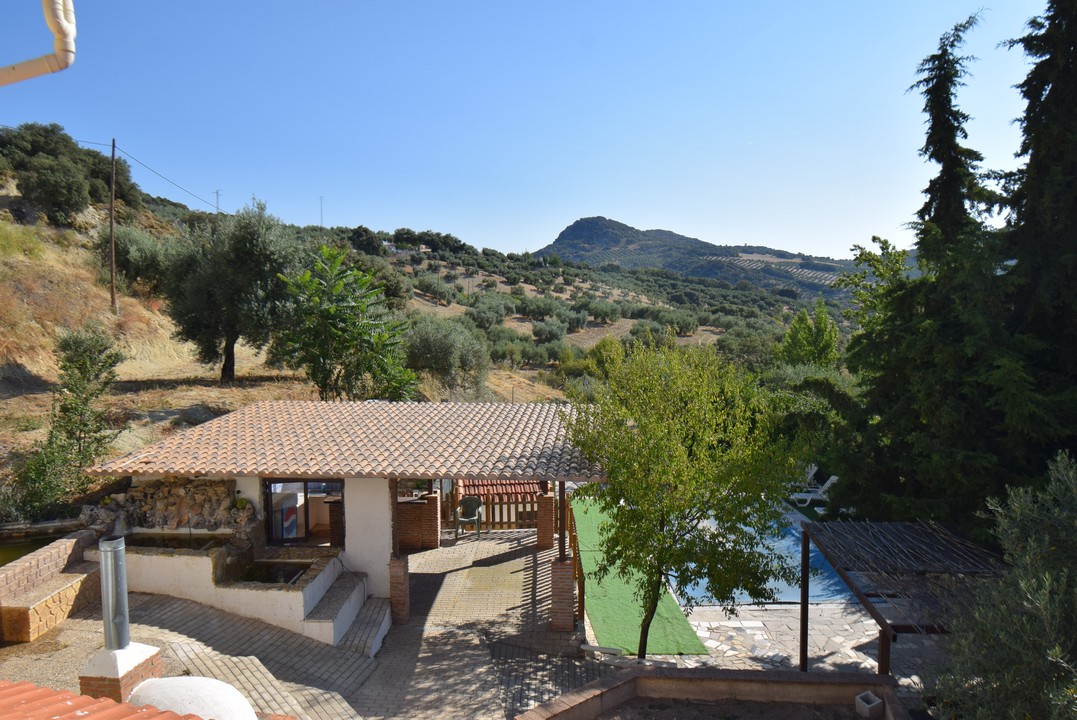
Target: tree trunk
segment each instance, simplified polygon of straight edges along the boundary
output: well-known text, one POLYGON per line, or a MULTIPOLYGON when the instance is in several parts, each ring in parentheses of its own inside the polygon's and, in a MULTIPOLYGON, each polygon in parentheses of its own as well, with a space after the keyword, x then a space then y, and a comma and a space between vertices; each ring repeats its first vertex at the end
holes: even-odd
POLYGON ((644 614, 641 620, 640 631, 639 648, 637 656, 640 660, 646 658, 649 629, 656 612, 663 586, 662 577, 660 574, 657 580, 653 581, 648 589, 644 604, 644 614))
POLYGON ((239 337, 228 335, 225 340, 223 351, 223 362, 221 370, 220 383, 231 383, 235 381, 235 347, 239 337))

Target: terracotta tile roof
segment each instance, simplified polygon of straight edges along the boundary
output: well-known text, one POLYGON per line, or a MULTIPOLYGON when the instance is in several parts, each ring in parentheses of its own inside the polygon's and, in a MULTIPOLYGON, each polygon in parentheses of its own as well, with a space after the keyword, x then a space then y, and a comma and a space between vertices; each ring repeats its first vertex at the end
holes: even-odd
POLYGON ((508 482, 485 480, 465 480, 460 483, 460 495, 494 495, 505 497, 532 496, 540 492, 539 482, 533 481, 508 482))
POLYGON ((582 481, 603 479, 600 470, 566 442, 559 412, 567 406, 542 403, 528 404, 482 403, 404 403, 382 402, 346 403, 287 401, 259 402, 88 470, 92 476, 250 476, 310 478, 381 477, 408 479, 450 478, 513 481, 565 480, 582 481))
POLYGON ((109 720, 201 720, 198 716, 191 714, 181 716, 174 712, 158 710, 151 706, 136 706, 125 703, 118 703, 108 698, 95 698, 70 692, 40 687, 29 682, 12 682, 0 679, 0 718, 7 720, 41 720, 52 719, 65 720, 79 718, 109 720))

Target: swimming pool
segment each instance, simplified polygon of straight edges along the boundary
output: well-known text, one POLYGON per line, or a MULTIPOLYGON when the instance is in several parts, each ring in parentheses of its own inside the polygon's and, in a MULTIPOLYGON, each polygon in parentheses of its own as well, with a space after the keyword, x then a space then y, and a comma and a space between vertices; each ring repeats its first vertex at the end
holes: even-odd
MULTIPOLYGON (((809 579, 809 602, 815 603, 826 602, 841 602, 852 599, 853 595, 838 574, 814 544, 810 545, 810 565, 814 573, 809 579)), ((800 565, 801 540, 799 527, 792 527, 785 530, 782 535, 772 540, 772 547, 799 569, 800 565)), ((770 587, 775 590, 776 603, 800 603, 800 585, 791 585, 776 579, 770 587)), ((737 604, 751 604, 751 599, 745 594, 737 594, 736 598, 737 604)), ((701 595, 705 594, 702 583, 693 586, 701 595)), ((705 600, 701 605, 714 604, 705 600)))

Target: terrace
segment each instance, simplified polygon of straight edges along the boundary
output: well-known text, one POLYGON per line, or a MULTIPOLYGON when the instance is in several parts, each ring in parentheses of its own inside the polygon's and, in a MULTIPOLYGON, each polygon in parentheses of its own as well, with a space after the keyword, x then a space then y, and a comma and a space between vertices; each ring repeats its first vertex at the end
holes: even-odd
MULTIPOLYGON (((121 516, 136 523, 150 522, 209 534, 217 520, 234 534, 253 536, 259 550, 287 556, 307 551, 332 554, 332 587, 361 567, 375 575, 371 591, 364 581, 358 593, 386 609, 394 599, 392 626, 381 620, 384 640, 376 659, 368 626, 349 615, 325 638, 302 629, 312 602, 304 596, 300 614, 277 618, 246 599, 271 593, 233 586, 226 591, 247 593, 237 602, 221 598, 222 548, 151 550, 147 563, 130 562, 131 600, 132 640, 163 648, 168 673, 211 676, 237 685, 260 711, 308 717, 509 717, 614 672, 621 659, 584 656, 585 622, 575 626, 571 568, 567 590, 557 579, 567 551, 553 542, 553 496, 544 493, 525 519, 539 529, 494 530, 460 537, 442 526, 441 493, 401 497, 403 482, 435 477, 566 484, 600 477, 564 444, 554 408, 534 406, 479 406, 370 404, 271 404, 232 416, 95 469, 96 473, 142 477, 127 495, 137 499, 121 516), (344 526, 333 532, 342 547, 328 547, 311 522, 310 484, 341 483, 344 526), (214 587, 197 585, 191 573, 157 572, 163 556, 191 563, 191 553, 211 556, 204 574, 214 587), (294 503, 277 503, 285 482, 302 484, 294 503), (244 503, 231 506, 237 489, 244 503), (204 513, 192 523, 195 505, 204 513)), ((684 667, 787 669, 796 643, 797 610, 776 607, 745 610, 734 620, 701 610, 690 619, 707 653, 657 659, 684 667)), ((76 690, 80 667, 100 644, 100 607, 93 603, 27 645, 0 649, 0 676, 76 690)), ((871 618, 854 605, 815 608, 810 647, 813 669, 877 671, 871 618)), ((906 665, 899 650, 892 666, 906 688, 916 689, 922 676, 914 658, 906 665)), ((299 591, 271 588, 300 596, 312 583, 301 581, 299 591)))
MULTIPOLYGON (((131 594, 132 640, 163 648, 166 674, 214 677, 235 684, 260 712, 284 712, 305 718, 508 718, 593 681, 622 672, 616 666, 579 654, 580 632, 551 632, 547 618, 552 600, 548 568, 557 555, 556 548, 538 550, 534 530, 485 531, 480 541, 474 534, 455 540, 451 531, 442 531, 442 548, 411 553, 411 618, 392 627, 375 659, 357 649, 358 628, 352 628, 335 648, 290 631, 183 599, 143 593, 131 594)), ((654 658, 681 666, 744 670, 787 670, 795 666, 798 618, 796 606, 744 607, 739 618, 728 618, 714 610, 697 611, 689 619, 709 650, 707 655, 654 658)), ((101 608, 95 602, 32 643, 0 648, 0 677, 77 691, 79 671, 101 644, 101 608)), ((810 649, 814 683, 836 672, 876 672, 877 629, 871 617, 854 604, 812 606, 810 649)), ((933 647, 933 637, 927 646, 903 641, 894 646, 893 672, 903 687, 916 688, 923 673, 923 647, 933 647)))

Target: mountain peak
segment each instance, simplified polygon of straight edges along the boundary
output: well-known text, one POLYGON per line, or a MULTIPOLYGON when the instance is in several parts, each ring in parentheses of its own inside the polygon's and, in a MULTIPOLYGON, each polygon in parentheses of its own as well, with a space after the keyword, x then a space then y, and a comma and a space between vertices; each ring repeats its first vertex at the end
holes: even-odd
POLYGON ((721 246, 666 230, 640 230, 615 220, 599 216, 578 219, 564 229, 552 243, 536 252, 537 256, 556 254, 564 260, 587 263, 596 267, 614 262, 623 269, 656 268, 675 271, 690 276, 720 279, 732 283, 743 280, 766 287, 797 287, 812 292, 826 291, 841 272, 853 269, 852 262, 813 257, 760 246, 721 246))

